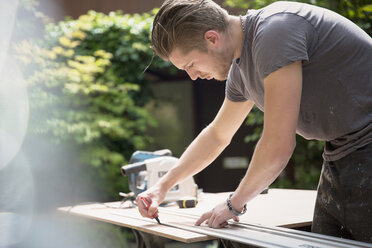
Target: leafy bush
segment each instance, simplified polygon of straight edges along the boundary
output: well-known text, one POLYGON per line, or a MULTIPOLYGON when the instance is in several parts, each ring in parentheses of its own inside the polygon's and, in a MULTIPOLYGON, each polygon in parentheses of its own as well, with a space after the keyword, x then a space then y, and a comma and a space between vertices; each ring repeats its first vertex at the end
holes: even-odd
POLYGON ((149 38, 153 15, 148 13, 131 15, 124 15, 119 12, 104 14, 90 11, 85 15, 80 16, 77 20, 67 19, 57 24, 50 23, 46 27, 44 39, 34 42, 23 41, 17 47, 18 56, 23 65, 29 86, 31 114, 30 131, 34 134, 44 136, 56 145, 68 144, 78 151, 81 170, 88 176, 92 190, 107 198, 117 197, 119 191, 126 191, 119 167, 127 162, 131 154, 136 150, 145 148, 151 140, 145 133, 148 127, 156 123, 144 107, 151 95, 146 85, 148 81, 144 72, 147 65, 153 59, 150 70, 169 68, 169 64, 153 56, 149 38))
MULTIPOLYGON (((320 168, 322 164, 322 158, 323 142, 314 140, 307 140, 296 134, 296 147, 293 154, 288 164, 293 166, 288 166, 284 172, 284 174, 275 181, 273 185, 274 187, 285 188, 297 188, 314 189, 316 188, 320 173, 320 168), (291 176, 285 175, 287 174, 294 174, 291 176), (291 169, 295 171, 289 173, 291 169)), ((245 138, 245 142, 257 142, 261 136, 264 117, 263 113, 256 107, 254 107, 246 120, 246 125, 253 127, 254 132, 246 137, 245 138)))
MULTIPOLYGON (((330 9, 344 16, 352 21, 358 25, 364 30, 371 36, 372 34, 372 5, 370 0, 360 0, 356 1, 352 0, 300 0, 300 2, 308 3, 330 9)), ((224 4, 229 7, 234 8, 241 9, 243 14, 248 8, 253 8, 255 9, 264 7, 271 3, 278 1, 276 0, 225 0, 224 4)))

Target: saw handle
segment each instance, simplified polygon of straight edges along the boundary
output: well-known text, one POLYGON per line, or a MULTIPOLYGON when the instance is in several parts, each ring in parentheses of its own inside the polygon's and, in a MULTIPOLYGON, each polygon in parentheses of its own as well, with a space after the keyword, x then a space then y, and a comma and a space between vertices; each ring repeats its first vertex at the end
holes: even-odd
POLYGON ((146 164, 143 162, 136 162, 138 163, 129 164, 121 167, 121 171, 123 176, 126 176, 131 174, 132 173, 140 173, 138 172, 146 170, 146 164))

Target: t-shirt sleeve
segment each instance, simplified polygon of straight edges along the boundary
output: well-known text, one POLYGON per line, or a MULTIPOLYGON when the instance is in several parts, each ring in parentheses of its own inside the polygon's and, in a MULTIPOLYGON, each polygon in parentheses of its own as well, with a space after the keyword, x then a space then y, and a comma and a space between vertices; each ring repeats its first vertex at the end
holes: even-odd
POLYGON ((257 32, 254 40, 252 43, 252 55, 256 65, 258 72, 263 79, 271 73, 296 61, 309 61, 308 49, 310 40, 311 41, 315 31, 312 25, 302 17, 291 13, 279 13, 266 18, 257 28, 257 32))
POLYGON ((237 102, 241 102, 245 101, 249 99, 244 95, 242 87, 244 87, 243 83, 240 77, 240 74, 238 69, 234 68, 234 64, 231 68, 226 81, 225 95, 230 101, 237 102))

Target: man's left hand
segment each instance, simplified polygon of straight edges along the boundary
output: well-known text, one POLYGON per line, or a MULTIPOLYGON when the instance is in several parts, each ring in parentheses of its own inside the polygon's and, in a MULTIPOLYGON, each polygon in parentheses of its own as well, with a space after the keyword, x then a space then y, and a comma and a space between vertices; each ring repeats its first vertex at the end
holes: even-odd
POLYGON ((204 221, 209 227, 214 228, 222 228, 228 225, 227 219, 228 220, 232 218, 235 220, 233 221, 239 222, 239 217, 236 216, 232 214, 232 213, 228 208, 226 202, 223 202, 215 207, 214 209, 205 213, 199 218, 195 224, 196 226, 200 226, 204 221))

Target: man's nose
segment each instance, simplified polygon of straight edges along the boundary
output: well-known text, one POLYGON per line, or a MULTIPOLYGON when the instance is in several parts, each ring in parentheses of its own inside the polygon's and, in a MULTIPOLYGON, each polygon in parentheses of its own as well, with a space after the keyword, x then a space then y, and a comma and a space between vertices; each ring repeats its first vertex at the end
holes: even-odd
POLYGON ((193 81, 197 79, 200 73, 199 73, 195 70, 190 69, 186 69, 186 73, 187 72, 189 76, 193 81))

